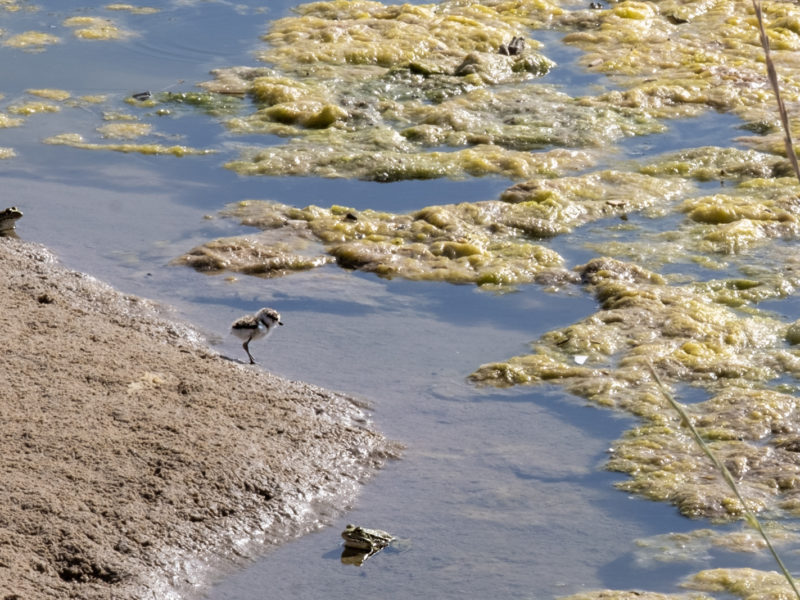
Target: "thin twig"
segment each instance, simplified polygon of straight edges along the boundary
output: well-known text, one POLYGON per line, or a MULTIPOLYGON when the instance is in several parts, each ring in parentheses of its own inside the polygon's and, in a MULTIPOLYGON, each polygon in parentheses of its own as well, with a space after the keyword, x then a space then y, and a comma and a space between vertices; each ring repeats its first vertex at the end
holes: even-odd
POLYGON ((746 521, 760 534, 773 557, 798 599, 800 600, 800 593, 794 579, 784 564, 771 542, 760 522, 755 515, 748 507, 744 500, 732 475, 725 465, 715 456, 710 448, 704 441, 695 427, 681 404, 677 402, 661 380, 649 359, 647 365, 661 393, 680 416, 682 422, 689 430, 693 438, 719 471, 742 506, 746 521))
POLYGON ((755 13, 758 23, 760 36, 760 40, 764 53, 768 77, 774 92, 782 124, 785 134, 784 140, 787 156, 791 163, 798 181, 800 181, 800 167, 794 149, 788 115, 780 93, 779 83, 775 67, 771 57, 769 41, 763 21, 763 14, 760 0, 752 0, 755 13))

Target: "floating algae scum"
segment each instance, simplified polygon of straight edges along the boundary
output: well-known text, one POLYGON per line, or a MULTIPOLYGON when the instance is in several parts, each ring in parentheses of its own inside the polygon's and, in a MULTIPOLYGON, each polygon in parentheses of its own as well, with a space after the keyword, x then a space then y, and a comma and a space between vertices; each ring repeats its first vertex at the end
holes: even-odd
MULTIPOLYGON (((792 593, 742 519, 741 507, 648 375, 650 362, 686 407, 693 424, 730 472, 792 570, 800 547, 796 523, 800 472, 796 398, 800 361, 794 295, 800 273, 793 246, 798 234, 797 184, 788 165, 751 6, 746 2, 619 2, 592 9, 582 4, 520 1, 402 5, 339 0, 265 14, 254 4, 152 2, 150 8, 97 4, 81 10, 22 2, 1 3, 3 53, 18 62, 0 105, 4 184, 25 214, 20 236, 52 245, 70 266, 91 272, 130 292, 162 299, 211 332, 224 332, 232 317, 265 304, 279 307, 286 325, 264 350, 265 369, 371 398, 380 428, 409 444, 405 457, 373 480, 349 513, 315 517, 329 527, 283 546, 208 592, 211 598, 261 598, 265 592, 332 598, 399 590, 407 597, 634 597, 704 597, 779 598, 792 593), (340 563, 339 533, 347 522, 385 529, 414 543, 400 555, 377 555, 360 570, 340 563), (502 55, 497 49, 519 34, 527 40, 522 54, 502 55), (152 98, 129 98, 148 89, 152 98)), ((777 2, 763 5, 774 58, 790 116, 800 97, 796 52, 800 47, 800 8, 777 2)), ((236 340, 223 339, 220 351, 238 357, 236 340)), ((240 556, 255 552, 243 539, 240 556)))

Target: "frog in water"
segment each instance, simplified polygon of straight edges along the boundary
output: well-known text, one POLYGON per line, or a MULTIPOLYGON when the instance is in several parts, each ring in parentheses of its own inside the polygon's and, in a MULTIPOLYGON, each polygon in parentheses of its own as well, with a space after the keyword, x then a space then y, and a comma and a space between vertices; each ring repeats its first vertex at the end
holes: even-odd
POLYGON ((344 540, 345 547, 373 553, 378 551, 388 546, 396 538, 387 532, 381 530, 364 528, 348 524, 341 535, 344 540))
POLYGON ((16 236, 14 231, 16 223, 24 214, 16 207, 13 206, 0 212, 0 237, 5 236, 16 236))
POLYGON ((344 547, 341 558, 342 563, 360 566, 370 557, 388 547, 394 548, 395 544, 400 544, 399 552, 407 548, 407 541, 399 540, 387 532, 382 530, 364 528, 348 524, 341 535, 344 540, 344 547))
POLYGON ((369 558, 385 548, 389 551, 404 552, 410 549, 411 541, 407 539, 399 539, 385 531, 376 529, 369 529, 348 524, 340 536, 345 540, 341 558, 342 563, 360 566, 369 558))

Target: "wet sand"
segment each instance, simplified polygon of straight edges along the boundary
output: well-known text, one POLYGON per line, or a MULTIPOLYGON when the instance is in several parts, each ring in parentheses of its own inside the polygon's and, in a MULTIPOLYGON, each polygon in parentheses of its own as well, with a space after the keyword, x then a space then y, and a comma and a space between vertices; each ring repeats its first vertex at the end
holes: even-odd
MULTIPOLYGON (((256 553, 266 543, 278 542, 318 526, 320 514, 346 508, 360 485, 388 456, 387 441, 371 429, 362 404, 352 398, 299 382, 288 381, 217 355, 189 328, 166 319, 156 303, 120 293, 89 276, 62 268, 46 249, 16 239, 0 238, 0 325, 4 347, 0 360, 0 470, 0 588, 4 598, 182 598, 195 596, 215 575, 256 553)), ((290 325, 280 333, 291 335, 290 325)))

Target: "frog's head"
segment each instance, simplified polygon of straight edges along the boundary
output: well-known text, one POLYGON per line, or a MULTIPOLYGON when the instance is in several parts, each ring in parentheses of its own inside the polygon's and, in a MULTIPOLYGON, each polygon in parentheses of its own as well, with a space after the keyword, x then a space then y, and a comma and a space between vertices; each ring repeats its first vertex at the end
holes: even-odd
POLYGON ((0 212, 0 235, 7 234, 13 235, 13 231, 16 221, 22 217, 23 213, 17 207, 13 206, 0 212))

